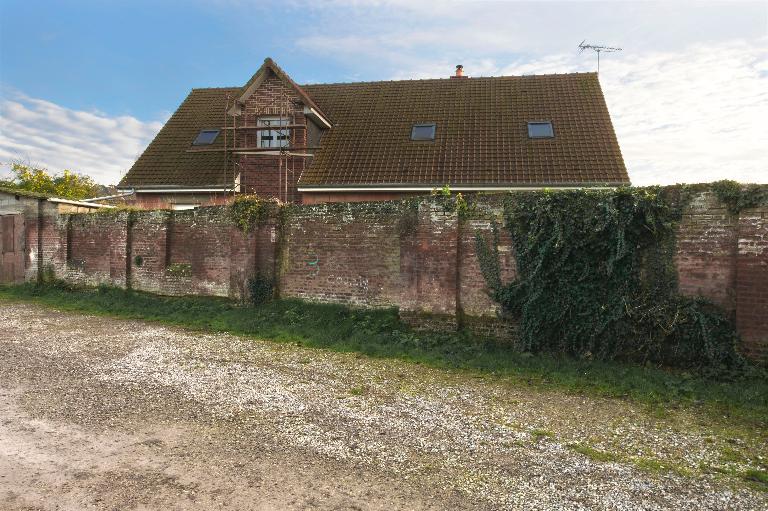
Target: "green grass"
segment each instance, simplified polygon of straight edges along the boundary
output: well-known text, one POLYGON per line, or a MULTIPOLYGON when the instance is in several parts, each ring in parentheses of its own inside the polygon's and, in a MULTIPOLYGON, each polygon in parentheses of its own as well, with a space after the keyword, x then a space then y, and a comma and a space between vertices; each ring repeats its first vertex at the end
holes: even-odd
POLYGON ((583 444, 569 444, 568 447, 574 451, 584 455, 594 461, 605 462, 609 462, 618 460, 617 456, 611 453, 599 450, 583 444))
POLYGON ((715 421, 725 424, 744 424, 761 432, 768 426, 768 381, 764 371, 755 370, 752 375, 726 380, 709 378, 679 371, 617 363, 577 360, 557 356, 520 354, 500 344, 484 341, 465 333, 415 333, 401 323, 395 310, 364 311, 328 304, 314 304, 293 300, 278 300, 255 307, 241 305, 229 300, 209 297, 165 297, 110 288, 82 289, 26 284, 20 286, 0 287, 0 299, 31 301, 66 310, 154 321, 204 331, 226 332, 257 338, 297 343, 301 345, 344 352, 357 352, 376 357, 392 357, 436 367, 466 370, 507 380, 514 384, 600 396, 622 398, 647 405, 662 416, 671 409, 682 406, 695 408, 706 413, 715 421))
POLYGON ((534 429, 531 433, 534 442, 538 442, 540 440, 544 438, 554 438, 554 433, 548 430, 534 429))

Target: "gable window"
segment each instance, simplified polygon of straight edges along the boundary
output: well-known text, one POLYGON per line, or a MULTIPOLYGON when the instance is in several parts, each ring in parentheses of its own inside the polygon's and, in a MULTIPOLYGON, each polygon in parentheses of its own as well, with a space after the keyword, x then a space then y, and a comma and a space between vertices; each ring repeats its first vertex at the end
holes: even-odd
POLYGON ((272 118, 259 118, 257 126, 271 129, 259 130, 259 147, 264 148, 275 148, 288 147, 290 143, 290 129, 286 128, 289 124, 289 119, 272 118))
POLYGON ((528 132, 529 138, 554 138, 554 133, 552 123, 549 121, 545 122, 528 122, 528 132))
POLYGON ((436 123, 429 123, 427 124, 417 124, 413 125, 411 135, 411 140, 418 141, 432 141, 435 139, 436 123))
POLYGON ((196 146, 201 145, 209 145, 213 143, 219 134, 220 130, 201 130, 192 144, 196 146))

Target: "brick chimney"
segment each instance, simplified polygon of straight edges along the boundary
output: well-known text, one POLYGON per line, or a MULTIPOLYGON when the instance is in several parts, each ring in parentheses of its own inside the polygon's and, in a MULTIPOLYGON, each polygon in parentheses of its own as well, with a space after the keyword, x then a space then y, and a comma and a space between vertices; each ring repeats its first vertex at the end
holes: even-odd
POLYGON ((460 65, 456 65, 456 69, 455 74, 449 78, 468 78, 464 75, 463 70, 463 65, 459 64, 460 65))

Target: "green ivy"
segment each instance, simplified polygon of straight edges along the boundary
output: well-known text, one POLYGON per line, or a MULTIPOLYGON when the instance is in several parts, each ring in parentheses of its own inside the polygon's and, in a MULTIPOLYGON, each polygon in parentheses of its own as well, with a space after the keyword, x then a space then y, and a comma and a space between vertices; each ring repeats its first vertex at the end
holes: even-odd
POLYGON ((229 206, 229 213, 230 219, 241 231, 246 232, 263 223, 273 216, 277 217, 280 209, 280 203, 274 199, 264 199, 260 197, 251 195, 238 195, 229 206))
POLYGON ((255 305, 259 305, 268 302, 274 298, 274 279, 266 275, 258 273, 248 281, 251 302, 255 305))
POLYGON ((690 195, 684 187, 667 190, 651 187, 610 190, 588 190, 521 192, 509 194, 504 203, 504 224, 510 233, 516 256, 518 279, 502 284, 498 254, 498 227, 493 225, 493 247, 489 247, 479 232, 476 239, 480 267, 492 295, 502 306, 503 313, 519 318, 521 343, 524 350, 558 352, 584 358, 607 359, 621 358, 689 367, 717 367, 740 365, 741 360, 734 350, 738 337, 731 323, 717 307, 703 300, 679 296, 673 259, 675 243, 674 228, 690 195))
POLYGON ((768 187, 757 185, 743 185, 735 181, 729 180, 724 180, 712 183, 712 190, 720 202, 724 203, 730 213, 737 214, 742 210, 756 207, 768 203, 768 187))

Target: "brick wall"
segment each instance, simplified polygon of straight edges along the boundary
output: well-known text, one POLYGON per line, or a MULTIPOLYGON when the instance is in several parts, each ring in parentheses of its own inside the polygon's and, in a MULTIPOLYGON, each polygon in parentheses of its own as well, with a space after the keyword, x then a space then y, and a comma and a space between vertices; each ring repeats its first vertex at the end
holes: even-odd
MULTIPOLYGON (((141 211, 124 213, 58 216, 50 210, 41 221, 42 265, 66 280, 90 284, 104 283, 170 295, 191 294, 238 297, 247 296, 247 281, 257 273, 275 277, 280 296, 369 307, 398 307, 404 319, 418 325, 452 329, 461 325, 486 335, 514 340, 517 325, 498 317, 498 307, 488 296, 476 254, 475 238, 477 231, 490 242, 492 220, 500 225, 499 249, 504 282, 515 277, 514 247, 503 228, 501 196, 480 196, 475 209, 461 221, 437 199, 414 199, 388 202, 293 205, 284 210, 282 224, 276 216, 246 234, 231 225, 226 208, 219 206, 187 211, 141 211)), ((757 358, 768 356, 768 207, 745 210, 738 215, 730 214, 709 190, 704 189, 695 195, 679 226, 675 258, 681 293, 704 296, 724 306, 735 320, 744 342, 743 351, 757 358)), ((28 246, 36 246, 37 230, 27 223, 28 246)), ((35 272, 27 270, 28 279, 35 278, 35 272)))
MULTIPOLYGON (((286 202, 300 202, 300 196, 296 184, 305 167, 307 159, 301 156, 281 157, 273 155, 241 154, 238 161, 239 165, 241 192, 258 195, 267 198, 276 197, 286 202)), ((279 117, 285 119, 292 125, 307 126, 308 121, 303 112, 303 105, 300 98, 295 91, 270 72, 270 75, 246 101, 237 122, 239 126, 256 126, 260 117, 279 117)), ((261 131, 249 129, 237 130, 236 143, 239 148, 259 149, 261 131)), ((290 148, 297 153, 306 153, 307 141, 307 128, 292 128, 290 132, 290 148)))

